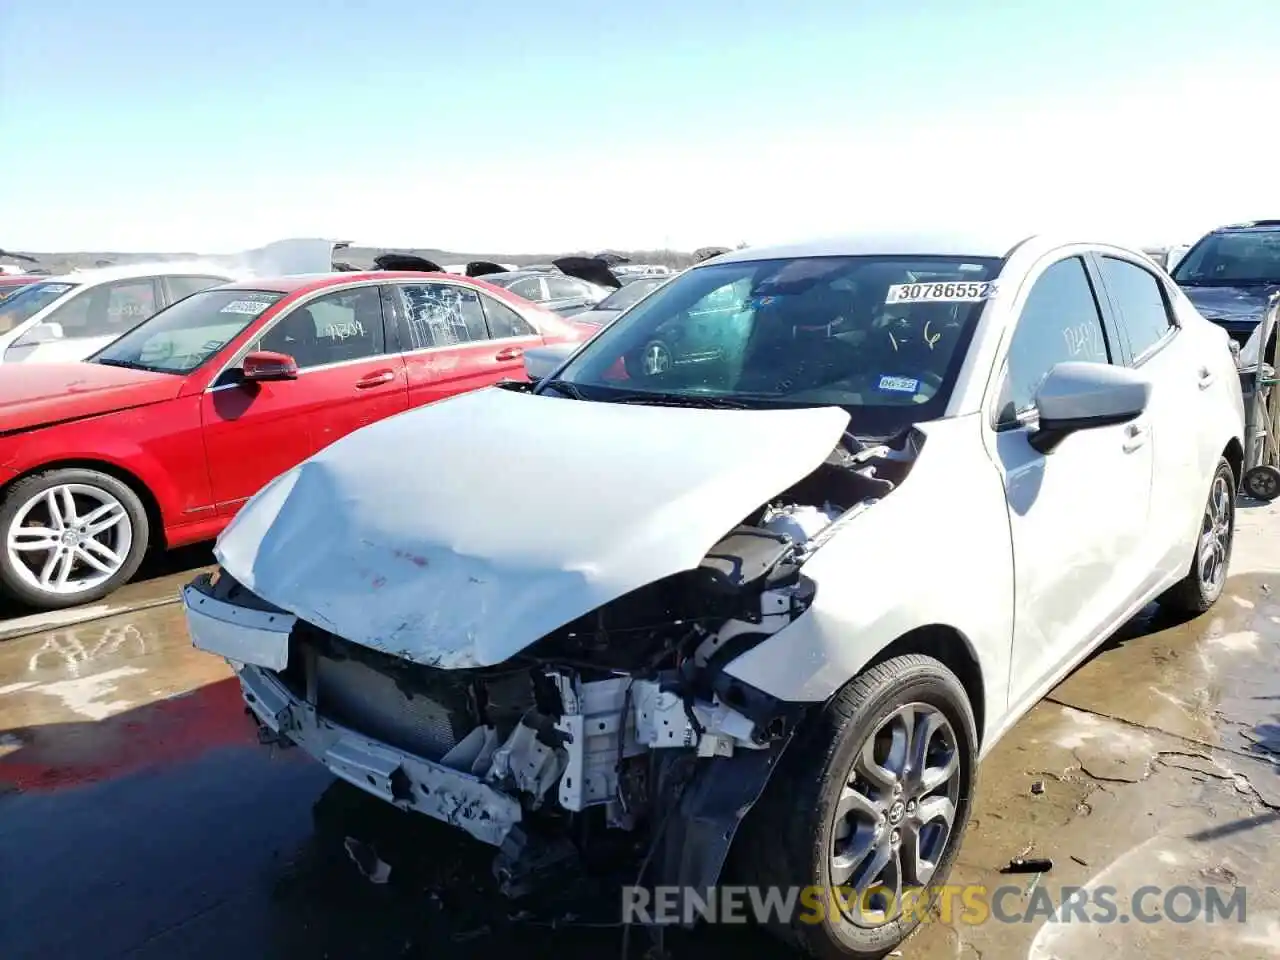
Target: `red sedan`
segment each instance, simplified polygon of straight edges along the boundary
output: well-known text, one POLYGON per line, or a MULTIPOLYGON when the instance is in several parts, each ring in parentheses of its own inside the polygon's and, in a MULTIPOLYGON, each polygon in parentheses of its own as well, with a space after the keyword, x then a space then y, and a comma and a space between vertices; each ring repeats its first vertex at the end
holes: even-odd
MULTIPOLYGON (((336 439, 376 420, 506 378, 524 378, 522 354, 526 347, 584 339, 591 332, 483 281, 445 274, 375 272, 245 281, 203 290, 171 305, 80 364, 13 364, 0 381, 0 588, 30 606, 52 610, 103 597, 133 576, 147 551, 211 539, 261 486, 336 439)), ((405 469, 426 469, 428 451, 405 451, 405 469)))

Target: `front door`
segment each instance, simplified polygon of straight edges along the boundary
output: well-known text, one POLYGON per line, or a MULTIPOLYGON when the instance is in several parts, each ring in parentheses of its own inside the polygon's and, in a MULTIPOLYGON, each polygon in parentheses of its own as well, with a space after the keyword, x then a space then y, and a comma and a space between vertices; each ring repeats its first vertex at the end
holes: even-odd
POLYGON ((300 370, 296 380, 221 385, 204 393, 202 413, 212 487, 218 511, 230 515, 270 480, 351 431, 408 408, 405 368, 394 337, 388 337, 377 285, 341 289, 303 302, 276 319, 249 349, 279 352, 294 357, 300 370))
POLYGON ((1017 312, 1018 317, 984 427, 988 448, 1005 484, 1015 569, 1015 610, 1010 682, 1010 705, 1018 705, 1055 671, 1095 639, 1097 626, 1120 614, 1140 588, 1145 572, 1141 569, 1142 539, 1146 530, 1153 464, 1149 424, 1144 417, 1129 424, 1078 431, 1046 455, 1036 451, 1029 442, 1038 425, 1034 395, 1047 372, 1060 361, 1123 363, 1124 352, 1113 329, 1104 324, 1094 280, 1080 257, 1067 257, 1037 270, 1017 312))

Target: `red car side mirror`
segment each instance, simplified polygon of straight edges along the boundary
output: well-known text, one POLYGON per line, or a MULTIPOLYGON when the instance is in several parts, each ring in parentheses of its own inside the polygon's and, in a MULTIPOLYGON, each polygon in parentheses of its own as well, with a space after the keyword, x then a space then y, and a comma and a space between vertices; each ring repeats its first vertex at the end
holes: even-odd
POLYGON ((292 380, 298 378, 298 369, 296 361, 290 355, 269 351, 258 351, 247 354, 243 361, 243 380, 247 382, 257 382, 287 380, 292 380))

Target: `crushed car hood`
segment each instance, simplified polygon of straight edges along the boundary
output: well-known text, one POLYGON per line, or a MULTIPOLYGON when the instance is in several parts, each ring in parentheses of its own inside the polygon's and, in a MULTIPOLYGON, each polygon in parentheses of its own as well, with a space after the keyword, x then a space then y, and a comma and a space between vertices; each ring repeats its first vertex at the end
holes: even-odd
POLYGON ((185 381, 183 377, 82 362, 78 363, 18 364, 6 365, 0 378, 0 435, 31 429, 48 424, 89 417, 167 400, 176 396, 185 381))
POLYGON ((1229 323, 1234 326, 1259 321, 1266 309, 1271 294, 1280 289, 1280 285, 1258 285, 1245 287, 1213 286, 1183 286, 1183 291, 1200 313, 1208 320, 1229 323))
POLYGON ((269 484, 241 510, 214 550, 225 571, 258 596, 352 642, 434 667, 459 668, 500 664, 550 632, 639 587, 695 567, 720 538, 746 515, 817 468, 841 438, 850 418, 841 408, 747 411, 596 403, 489 388, 398 415, 351 434, 269 484))

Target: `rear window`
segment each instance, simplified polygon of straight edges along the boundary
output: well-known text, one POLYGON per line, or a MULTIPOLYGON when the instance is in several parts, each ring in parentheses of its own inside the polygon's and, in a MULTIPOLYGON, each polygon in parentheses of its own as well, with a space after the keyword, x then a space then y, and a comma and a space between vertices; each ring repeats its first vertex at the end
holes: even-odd
POLYGON ((191 373, 219 352, 267 310, 285 296, 282 292, 219 288, 195 293, 162 310, 91 357, 91 362, 176 374, 191 373))
POLYGON ((9 332, 25 322, 49 305, 80 285, 75 283, 61 282, 39 282, 18 288, 0 302, 0 333, 9 332))

